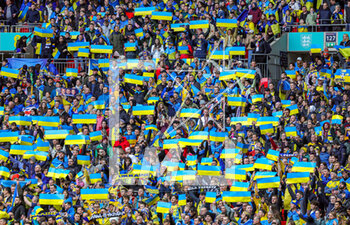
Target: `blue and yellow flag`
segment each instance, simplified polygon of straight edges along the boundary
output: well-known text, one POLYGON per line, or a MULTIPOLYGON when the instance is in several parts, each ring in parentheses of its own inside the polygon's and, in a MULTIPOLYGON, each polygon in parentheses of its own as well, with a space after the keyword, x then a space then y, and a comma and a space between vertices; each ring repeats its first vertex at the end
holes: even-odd
POLYGON ((196 131, 192 133, 191 133, 189 137, 188 138, 188 139, 193 140, 208 140, 209 133, 206 131, 196 131))
POLYGON ((234 47, 228 47, 224 50, 226 50, 226 52, 228 52, 230 56, 237 55, 245 55, 245 51, 246 52, 244 45, 243 47, 236 46, 234 47))
POLYGON ((242 191, 238 192, 232 191, 223 191, 221 196, 222 196, 223 201, 230 203, 239 202, 251 202, 251 192, 247 191, 242 191))
POLYGON ((30 126, 32 123, 32 118, 27 116, 11 116, 9 117, 9 121, 10 125, 12 123, 16 123, 17 126, 30 126))
MULTIPOLYGON (((219 80, 228 80, 235 79, 236 77, 236 71, 232 70, 228 70, 230 71, 224 71, 220 72, 220 75, 219 80)), ((215 57, 219 57, 215 59, 220 59, 220 55, 216 56, 214 54, 213 58, 214 56, 213 60, 215 57)), ((221 52, 217 53, 215 54, 220 54, 223 52, 219 53, 221 52)), ((227 58, 226 55, 225 57, 227 58)))
POLYGON ((291 127, 285 127, 285 132, 287 137, 296 137, 297 135, 297 128, 295 127, 289 126, 291 127))
POLYGON ((163 149, 167 149, 178 148, 179 139, 165 139, 163 143, 163 149))
POLYGON ((286 107, 287 108, 290 110, 290 115, 295 115, 299 114, 299 111, 298 106, 299 105, 296 104, 286 107))
POLYGON ((201 163, 199 164, 204 165, 208 165, 208 166, 212 165, 213 159, 214 158, 208 157, 207 158, 203 158, 201 159, 201 163))
POLYGON ((258 126, 268 124, 272 124, 273 126, 277 126, 279 122, 279 118, 277 117, 259 117, 257 120, 257 124, 258 126))
POLYGON ((293 173, 287 173, 287 177, 286 182, 288 184, 293 184, 306 183, 310 181, 310 173, 308 172, 297 172, 293 173))
POLYGON ((186 194, 180 194, 178 197, 178 204, 179 206, 183 206, 186 205, 187 201, 186 200, 186 194))
MULTIPOLYGON (((211 59, 224 60, 228 60, 230 55, 225 51, 219 50, 214 51, 212 54, 211 54, 209 58, 211 59)), ((225 73, 225 71, 220 73, 220 77, 221 77, 221 73, 225 73)), ((233 79, 232 77, 231 79, 233 79)))
POLYGON ((191 22, 190 20, 190 24, 189 28, 192 29, 208 29, 209 27, 209 21, 207 20, 192 20, 191 22))
POLYGON ((41 37, 49 38, 53 37, 53 30, 49 29, 41 29, 37 27, 35 27, 34 30, 34 35, 41 37))
POLYGON ((217 27, 232 28, 238 27, 237 26, 237 20, 235 19, 217 19, 216 24, 217 27))
POLYGON ((38 125, 40 126, 49 127, 53 127, 58 128, 61 123, 60 120, 59 116, 46 117, 42 116, 38 118, 38 125))
POLYGON ((152 15, 151 19, 154 20, 162 20, 171 21, 172 19, 172 13, 170 12, 164 12, 156 11, 152 11, 152 15))
POLYGON ((75 124, 96 124, 97 122, 97 115, 95 114, 73 114, 72 119, 72 123, 75 124))
POLYGON ((152 12, 157 10, 156 9, 155 7, 140 7, 138 8, 133 9, 135 10, 134 12, 134 16, 141 16, 152 15, 152 12))
POLYGON ((332 118, 331 123, 333 124, 337 124, 341 125, 343 120, 343 116, 339 115, 333 115, 332 118))
POLYGON ((95 174, 90 174, 90 181, 93 185, 94 184, 98 182, 102 182, 101 174, 99 173, 93 173, 95 174))
POLYGON ((257 179, 257 183, 258 189, 263 189, 274 188, 278 188, 280 185, 281 181, 280 177, 276 176, 278 177, 275 177, 263 178, 257 179))
POLYGON ((261 134, 264 135, 269 134, 267 133, 272 134, 274 133, 274 126, 271 124, 263 124, 265 125, 261 125, 259 126, 261 134))
POLYGON ((82 200, 105 200, 109 199, 108 194, 109 196, 109 192, 108 189, 104 188, 106 189, 81 189, 81 196, 82 200))
POLYGON ((125 43, 124 46, 126 52, 136 51, 136 43, 135 42, 133 43, 128 42, 130 43, 125 43))
POLYGON ((65 145, 80 145, 89 144, 90 142, 89 136, 83 135, 68 135, 65 140, 65 145))
POLYGON ((201 114, 201 110, 194 108, 183 108, 180 113, 180 117, 189 118, 200 118, 201 114))
POLYGON ((249 144, 246 144, 239 142, 236 143, 236 148, 242 151, 242 153, 247 153, 247 152, 249 148, 249 144))
POLYGON ((227 136, 228 138, 228 133, 226 132, 210 132, 210 137, 209 135, 210 141, 219 142, 224 142, 226 138, 227 136))
POLYGON ((95 109, 100 109, 101 110, 105 109, 106 105, 105 101, 101 100, 99 100, 92 102, 92 103, 95 109))
POLYGON ((232 184, 231 188, 230 186, 230 191, 239 192, 244 191, 248 191, 248 190, 250 183, 248 182, 244 182, 234 181, 232 184))
POLYGON ((45 132, 44 139, 48 140, 57 139, 65 139, 69 134, 70 133, 69 130, 45 130, 45 132))
POLYGON ((125 74, 124 80, 126 84, 127 83, 138 85, 143 85, 143 83, 145 79, 145 77, 141 76, 134 75, 130 74, 125 74))
POLYGON ((66 76, 69 77, 77 77, 78 75, 78 69, 72 68, 66 68, 66 76))
POLYGON ((246 69, 244 69, 240 68, 236 70, 236 76, 242 78, 251 79, 255 79, 256 70, 246 69))
POLYGON ((216 201, 217 193, 215 192, 206 192, 205 201, 207 203, 214 203, 216 201))
POLYGON ((220 166, 212 166, 198 165, 197 171, 198 175, 211 176, 219 176, 221 175, 221 171, 220 166))
POLYGON ((274 163, 274 162, 264 157, 260 157, 262 158, 259 158, 255 161, 254 166, 255 169, 260 169, 267 170, 271 171, 272 170, 272 166, 274 163))
POLYGON ((197 163, 197 155, 194 155, 190 156, 192 155, 187 155, 186 160, 187 167, 188 166, 195 166, 197 163))
POLYGON ((247 179, 246 172, 246 171, 240 169, 236 169, 235 167, 227 169, 225 171, 225 179, 241 180, 245 180, 247 179))
POLYGON ((77 164, 80 165, 89 165, 91 163, 90 158, 90 156, 86 155, 78 155, 77 158, 77 164))
POLYGON ((2 160, 6 162, 9 156, 9 152, 3 151, 5 150, 0 150, 0 160, 2 160))
POLYGON ((242 97, 235 97, 229 96, 227 97, 228 105, 231 106, 235 106, 242 107, 246 105, 246 98, 242 97))
POLYGON ((198 146, 204 141, 199 139, 197 140, 193 139, 181 138, 179 142, 180 147, 193 146, 198 146))
POLYGON ((68 51, 72 52, 77 51, 79 51, 81 49, 85 49, 83 48, 88 49, 90 47, 90 43, 88 42, 70 42, 72 43, 68 43, 67 46, 68 51))
POLYGON ((136 29, 135 32, 136 37, 143 37, 144 36, 143 29, 144 28, 138 28, 140 29, 136 29))
POLYGON ((254 177, 254 181, 255 180, 262 178, 275 177, 277 174, 277 172, 267 172, 257 171, 254 177))
POLYGON ((149 99, 148 97, 147 103, 150 104, 155 104, 161 99, 158 97, 150 97, 149 99))
POLYGON ((7 178, 11 177, 10 176, 10 171, 7 167, 1 166, 0 167, 0 176, 7 178))
POLYGON ((15 132, 0 132, 0 142, 14 142, 18 141, 19 137, 17 136, 19 136, 19 132, 17 131, 13 131, 15 132))
POLYGON ((83 57, 88 58, 90 54, 90 49, 86 48, 79 48, 78 51, 78 57, 83 57))
POLYGON ((62 194, 40 194, 39 197, 39 204, 42 205, 62 205, 64 201, 64 195, 62 194))
POLYGON ((274 161, 278 161, 280 153, 281 152, 271 149, 269 149, 267 154, 266 157, 266 158, 274 161))
POLYGON ((235 149, 224 149, 221 153, 220 158, 223 159, 232 159, 236 157, 241 151, 242 150, 238 149, 234 148, 235 149))
POLYGON ((24 155, 25 152, 29 151, 33 151, 35 150, 35 146, 27 145, 11 145, 10 150, 10 154, 13 155, 24 155))
POLYGON ((112 54, 113 52, 113 46, 111 45, 91 45, 90 52, 93 53, 108 54, 112 54))
POLYGON ((285 72, 288 77, 294 80, 296 79, 296 71, 294 70, 286 70, 285 72))
POLYGON ((251 97, 252 99, 252 103, 255 104, 259 102, 262 102, 263 98, 264 100, 264 95, 260 94, 256 94, 251 97))
POLYGON ((316 166, 316 163, 310 162, 295 162, 292 168, 292 172, 308 172, 313 173, 316 166))
POLYGON ((132 109, 133 112, 132 112, 134 116, 151 115, 153 115, 155 110, 155 106, 153 105, 149 106, 145 105, 147 106, 133 106, 132 109))
POLYGON ((174 23, 176 24, 171 24, 171 29, 175 30, 173 31, 176 32, 182 32, 186 30, 186 26, 190 25, 188 24, 190 23, 174 23))
POLYGON ((16 78, 17 80, 20 71, 16 69, 12 69, 4 67, 2 67, 0 73, 1 76, 3 76, 11 78, 16 78))
POLYGON ((103 139, 102 132, 101 130, 99 131, 90 132, 89 137, 90 135, 90 140, 93 141, 99 141, 103 139))
POLYGON ((169 202, 158 202, 157 205, 156 211, 157 213, 161 213, 165 214, 169 213, 169 211, 171 207, 171 203, 169 202))
POLYGON ((311 44, 311 45, 310 49, 311 53, 321 53, 322 49, 322 46, 317 44, 311 44))

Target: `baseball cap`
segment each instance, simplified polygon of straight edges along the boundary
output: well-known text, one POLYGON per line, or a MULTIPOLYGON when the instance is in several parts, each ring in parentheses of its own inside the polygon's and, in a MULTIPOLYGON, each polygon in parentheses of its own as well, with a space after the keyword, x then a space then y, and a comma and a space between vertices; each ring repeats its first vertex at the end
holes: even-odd
POLYGON ((298 56, 297 61, 302 61, 302 59, 303 58, 299 57, 298 56))

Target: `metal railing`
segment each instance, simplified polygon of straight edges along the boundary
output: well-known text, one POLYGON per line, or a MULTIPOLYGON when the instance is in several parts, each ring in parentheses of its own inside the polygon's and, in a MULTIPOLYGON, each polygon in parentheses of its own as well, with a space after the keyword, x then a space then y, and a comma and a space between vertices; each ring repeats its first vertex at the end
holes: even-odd
MULTIPOLYGON (((343 31, 344 28, 346 28, 347 24, 342 23, 340 24, 334 24, 330 22, 328 23, 319 23, 315 25, 306 25, 308 24, 301 25, 306 27, 307 27, 309 33, 310 32, 315 32, 334 31, 343 31)), ((284 32, 298 32, 298 27, 300 27, 301 26, 300 24, 296 23, 294 24, 292 24, 284 26, 281 23, 281 31, 284 32)))
POLYGON ((60 75, 64 75, 66 71, 66 68, 74 68, 79 70, 77 71, 79 71, 83 70, 87 72, 89 67, 89 59, 85 58, 71 58, 67 59, 54 59, 52 63, 56 68, 58 71, 60 75))
POLYGON ((280 60, 280 55, 274 54, 259 54, 253 53, 253 58, 255 61, 258 68, 260 69, 263 78, 264 77, 271 78, 272 80, 276 80, 279 78, 282 71, 280 60))
POLYGON ((14 25, 7 25, 6 20, 4 23, 3 19, 1 22, 0 20, 0 32, 19 32, 24 33, 33 32, 35 27, 39 27, 40 28, 42 27, 42 23, 21 23, 14 25))

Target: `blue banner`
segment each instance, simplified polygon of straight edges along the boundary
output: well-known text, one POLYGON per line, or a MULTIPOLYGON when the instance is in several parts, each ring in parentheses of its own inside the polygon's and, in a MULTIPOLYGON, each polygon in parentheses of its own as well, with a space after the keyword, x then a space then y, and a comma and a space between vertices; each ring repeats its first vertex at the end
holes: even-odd
POLYGON ((9 66, 10 68, 15 69, 19 69, 23 67, 23 65, 27 65, 29 67, 37 65, 35 64, 39 64, 41 65, 41 69, 45 69, 46 63, 47 63, 47 59, 38 59, 20 58, 8 58, 9 66))
MULTIPOLYGON (((0 51, 13 51, 16 49, 16 45, 17 41, 18 40, 23 36, 25 36, 30 37, 28 36, 32 33, 5 33, 1 32, 0 35, 0 41, 1 39, 0 46, 0 51)), ((29 41, 29 39, 26 40, 29 41)))

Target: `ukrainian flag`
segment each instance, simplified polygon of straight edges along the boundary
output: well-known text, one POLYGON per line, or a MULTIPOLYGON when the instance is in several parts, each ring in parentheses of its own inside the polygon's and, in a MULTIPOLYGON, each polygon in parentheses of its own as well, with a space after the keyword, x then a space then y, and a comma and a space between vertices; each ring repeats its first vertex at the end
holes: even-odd
POLYGON ((267 170, 271 171, 272 170, 272 166, 274 163, 274 162, 266 158, 262 157, 263 158, 259 158, 255 161, 254 166, 255 169, 260 169, 267 170))
POLYGON ((152 12, 156 10, 156 8, 154 7, 138 7, 140 8, 136 8, 135 7, 134 16, 139 16, 152 15, 152 12))
POLYGON ((93 53, 109 54, 112 54, 113 52, 113 46, 111 45, 91 45, 90 52, 93 53))
POLYGON ((0 176, 2 176, 6 178, 9 178, 10 176, 10 171, 7 167, 1 166, 0 167, 0 176))
POLYGON ((80 145, 89 144, 90 141, 88 136, 84 135, 68 135, 65 140, 65 145, 76 145, 74 144, 80 145))
POLYGON ((231 106, 235 106, 242 107, 246 105, 246 98, 242 97, 233 97, 229 96, 227 97, 228 105, 231 106))
POLYGON ((202 158, 201 161, 200 165, 201 164, 202 165, 206 165, 210 166, 212 163, 213 162, 213 158, 202 158))
POLYGON ((250 144, 245 144, 238 142, 236 144, 236 148, 240 150, 244 153, 246 153, 248 151, 249 145, 250 144))
POLYGON ((170 12, 164 12, 154 11, 153 10, 151 19, 154 20, 164 20, 171 21, 172 19, 172 13, 170 12))
POLYGON ((159 189, 157 187, 153 186, 145 185, 146 190, 148 193, 155 194, 159 194, 159 189))
POLYGON ((251 183, 247 182, 241 182, 235 181, 232 184, 231 188, 230 186, 230 191, 239 192, 241 192, 248 191, 249 185, 251 183))
POLYGON ((209 133, 206 131, 196 131, 191 134, 190 135, 188 138, 188 139, 193 140, 199 140, 203 141, 204 140, 208 140, 209 133))
POLYGON ((106 103, 102 100, 96 100, 98 101, 94 101, 93 104, 94 108, 96 109, 100 109, 101 110, 105 109, 106 103))
POLYGON ((289 184, 290 184, 307 183, 310 179, 310 173, 308 172, 297 172, 293 173, 287 173, 287 178, 286 183, 289 184))
POLYGON ((175 30, 173 31, 176 32, 182 32, 186 30, 186 26, 190 25, 188 24, 190 23, 178 23, 174 24, 171 24, 171 29, 175 30))
POLYGON ((331 120, 332 124, 340 124, 341 125, 343 120, 343 116, 339 115, 333 115, 332 118, 332 122, 331 120))
POLYGON ((144 36, 143 29, 144 28, 138 28, 140 29, 136 29, 135 32, 136 37, 143 37, 144 36))
POLYGON ((242 150, 238 149, 234 148, 235 149, 224 149, 221 154, 220 157, 222 159, 232 159, 236 157, 240 152, 242 150))
POLYGON ((285 72, 288 77, 294 80, 296 79, 296 71, 294 70, 286 70, 285 72))
POLYGON ((15 123, 16 123, 17 126, 30 126, 32 123, 32 119, 31 117, 23 116, 10 116, 9 118, 9 122, 10 124, 15 123))
POLYGON ((126 84, 127 83, 139 85, 143 85, 143 81, 146 79, 144 77, 130 74, 125 74, 124 80, 126 84))
POLYGON ((262 101, 264 97, 262 94, 257 94, 255 95, 254 95, 250 98, 252 98, 252 103, 255 104, 258 102, 262 102, 262 101))
POLYGON ((80 32, 78 31, 71 31, 73 32, 69 32, 71 36, 71 39, 76 40, 74 39, 78 39, 77 38, 80 34, 80 32))
POLYGON ((66 68, 66 76, 69 77, 77 77, 78 75, 78 69, 70 68, 66 68))
MULTIPOLYGON (((350 70, 348 69, 344 70, 346 69, 338 69, 334 75, 335 75, 335 79, 348 83, 350 82, 350 70)), ((350 51, 350 48, 348 48, 349 49, 350 51)))
POLYGON ((320 77, 324 77, 330 79, 332 75, 332 70, 328 69, 321 69, 319 73, 320 75, 320 77))
POLYGON ((180 147, 191 146, 199 146, 203 141, 204 140, 199 140, 191 139, 181 138, 179 143, 180 145, 180 147))
POLYGON ((78 155, 77 158, 77 164, 80 165, 89 165, 91 163, 90 160, 90 156, 86 155, 78 155))
POLYGON ((159 203, 160 197, 158 195, 154 195, 153 197, 148 198, 144 200, 143 201, 149 206, 156 204, 158 201, 159 203))
POLYGON ((274 126, 278 126, 279 120, 279 118, 277 117, 260 117, 259 119, 258 117, 257 124, 258 126, 268 124, 272 124, 274 126))
POLYGON ((34 30, 34 35, 41 37, 44 37, 49 38, 53 37, 53 30, 49 29, 41 29, 37 27, 35 27, 34 30))
POLYGON ((194 108, 184 108, 181 110, 180 117, 191 118, 200 118, 201 114, 201 110, 194 108))
POLYGON ((235 202, 251 202, 251 192, 247 191, 236 192, 232 191, 223 191, 221 196, 222 196, 223 201, 230 203, 235 202))
POLYGON ((64 201, 64 195, 62 194, 40 194, 39 197, 39 204, 42 205, 62 205, 64 201))
POLYGON ((124 44, 125 50, 126 52, 135 51, 136 51, 136 43, 126 43, 124 44))
POLYGON ((18 141, 19 144, 22 145, 31 145, 29 146, 33 145, 34 141, 34 137, 30 135, 20 135, 18 141))
POLYGON ((316 127, 314 127, 314 130, 317 136, 321 136, 322 134, 322 127, 320 126, 316 127))
POLYGON ((277 172, 265 172, 260 171, 256 172, 256 173, 254 177, 254 180, 261 179, 259 178, 264 178, 275 177, 277 174, 277 172))
POLYGON ((135 145, 137 141, 136 139, 136 135, 125 135, 126 140, 128 141, 130 145, 135 145))
POLYGON ((248 121, 250 122, 257 121, 257 120, 260 116, 260 114, 256 113, 248 113, 248 121))
POLYGON ((180 139, 165 139, 163 143, 163 149, 167 149, 178 148, 178 144, 180 139))
POLYGON ((193 20, 191 21, 190 22, 190 27, 188 28, 193 29, 208 29, 209 27, 209 21, 207 20, 193 20))
POLYGON ((186 194, 180 194, 178 197, 178 205, 181 206, 187 205, 186 204, 186 194))
POLYGON ((169 213, 169 211, 171 207, 172 204, 169 202, 158 202, 157 205, 156 211, 157 213, 161 213, 165 214, 169 213))
POLYGON ((252 124, 250 122, 249 124, 248 117, 233 117, 232 116, 230 125, 236 125, 237 123, 241 123, 243 126, 252 124))
POLYGON ((76 51, 80 51, 78 50, 84 48, 89 48, 90 44, 89 42, 76 42, 72 43, 68 43, 67 48, 68 51, 72 52, 76 51))
POLYGON ((235 19, 217 19, 216 24, 217 27, 232 28, 238 27, 237 26, 237 20, 235 19))
POLYGON ((239 169, 233 168, 229 168, 231 169, 226 169, 225 174, 225 179, 242 180, 246 180, 246 178, 247 180, 246 171, 239 169))
POLYGON ((5 150, 0 150, 0 160, 2 160, 6 162, 9 156, 9 152, 3 151, 5 150))
POLYGON ((90 140, 93 141, 99 141, 103 139, 101 130, 99 131, 92 132, 88 135, 90 136, 90 140))
POLYGON ((224 142, 226 138, 227 136, 228 138, 228 133, 226 132, 210 132, 210 141, 219 142, 224 142))
POLYGON ((188 46, 179 46, 178 48, 178 52, 181 54, 189 54, 189 50, 188 46))
POLYGON ((182 177, 183 181, 188 181, 192 180, 192 181, 196 179, 196 171, 194 170, 186 170, 182 171, 177 171, 182 173, 182 177))
POLYGON ((207 203, 215 203, 217 195, 216 192, 206 192, 205 201, 207 203))
POLYGON ((250 79, 255 79, 256 70, 246 69, 242 69, 240 68, 236 70, 236 76, 238 77, 250 79))
POLYGON ((349 58, 350 54, 350 48, 342 48, 340 49, 339 50, 339 51, 341 54, 342 55, 347 59, 349 58))
POLYGON ((88 58, 90 54, 90 49, 86 48, 79 48, 78 51, 78 57, 84 57, 88 58))
MULTIPOLYGON (((210 59, 224 60, 228 60, 229 58, 229 53, 228 55, 225 51, 217 50, 215 51, 210 55, 210 59)), ((221 77, 221 72, 220 75, 221 77)))
POLYGON ((263 178, 257 179, 257 183, 258 189, 264 189, 273 188, 277 188, 279 187, 281 182, 280 177, 276 176, 278 177, 275 177, 263 178))
POLYGON ((104 188, 106 189, 81 189, 81 196, 82 200, 105 200, 109 199, 109 193, 108 189, 104 188))
POLYGON ((4 107, 0 107, 0 116, 4 115, 4 107))
POLYGON ((295 127, 285 127, 285 132, 287 137, 296 137, 297 135, 297 128, 295 127))
POLYGON ((70 133, 69 130, 45 130, 45 132, 44 139, 48 140, 57 139, 65 139, 69 134, 70 133))
POLYGON ((53 127, 58 128, 61 123, 60 120, 59 116, 46 117, 42 116, 39 118, 38 119, 38 125, 40 126, 53 127))
POLYGON ((42 44, 41 43, 37 43, 36 46, 37 48, 35 50, 35 54, 37 55, 41 55, 42 51, 42 44))
POLYGON ((291 106, 291 100, 281 100, 282 107, 285 108, 291 106))
POLYGON ((285 108, 288 108, 290 111, 290 115, 295 115, 299 114, 299 110, 297 104, 292 105, 285 108))
POLYGON ((262 135, 266 135, 268 133, 273 134, 274 132, 274 126, 271 124, 263 124, 265 125, 260 125, 260 131, 262 135))
POLYGON ((165 161, 163 161, 162 164, 162 166, 167 167, 167 171, 170 172, 174 171, 179 170, 179 162, 165 161))
POLYGON ((197 163, 197 155, 187 155, 186 160, 186 164, 189 166, 195 166, 197 163))
POLYGON ((154 72, 143 72, 143 77, 155 78, 154 77, 154 72))
POLYGON ((316 166, 316 163, 310 162, 295 162, 292 168, 292 172, 308 172, 313 173, 316 166))
POLYGON ((151 130, 158 131, 158 129, 156 125, 152 124, 151 125, 147 125, 145 126, 145 130, 151 130))
POLYGON ((155 108, 155 106, 154 105, 148 106, 149 105, 146 105, 142 106, 133 106, 132 110, 134 111, 132 112, 134 116, 150 115, 154 114, 155 108))
MULTIPOLYGON (((60 55, 60 52, 56 47, 53 51, 52 55, 54 59, 58 59, 60 55)), ((41 55, 41 52, 38 54, 41 55)))
POLYGON ((280 154, 280 152, 272 149, 269 149, 267 154, 266 157, 266 158, 277 162, 280 154))
POLYGON ((283 111, 276 111, 278 112, 273 112, 272 115, 273 117, 277 117, 278 118, 282 117, 283 113, 283 111))
POLYGON ((96 124, 97 122, 97 115, 95 114, 73 114, 72 119, 72 123, 75 124, 96 124))
POLYGON ((29 158, 33 157, 37 160, 41 161, 45 161, 47 160, 48 152, 32 151, 26 151, 23 155, 23 159, 31 159, 29 158))
POLYGON ((96 173, 94 174, 90 174, 90 181, 93 185, 94 184, 98 182, 102 182, 101 174, 100 173, 96 173))
POLYGON ((238 46, 236 47, 227 47, 226 50, 230 56, 237 55, 245 55, 245 51, 246 51, 244 46, 242 47, 238 47, 238 46))
POLYGON ((319 53, 323 50, 322 49, 321 45, 313 44, 311 44, 311 48, 310 49, 311 53, 319 53))
POLYGON ((45 141, 43 141, 40 139, 38 139, 36 144, 37 148, 37 150, 42 151, 47 151, 49 150, 50 146, 49 142, 45 141))
POLYGON ((65 178, 63 179, 65 179, 70 172, 70 170, 61 169, 57 168, 50 167, 48 173, 47 172, 47 177, 51 177, 55 179, 65 178))
POLYGON ((159 101, 159 97, 150 97, 149 99, 148 97, 147 103, 150 104, 157 104, 155 103, 159 101))
POLYGON ((0 142, 14 142, 18 141, 19 132, 17 131, 13 132, 0 132, 0 142))
POLYGON ((11 78, 15 78, 17 79, 19 74, 19 70, 7 68, 6 67, 2 67, 0 73, 1 76, 3 76, 11 78))
POLYGON ((221 171, 220 166, 212 166, 198 165, 197 171, 198 173, 198 175, 213 176, 218 176, 222 175, 220 173, 221 171))
POLYGON ((228 80, 235 79, 236 77, 236 71, 232 70, 228 71, 226 71, 220 72, 220 75, 219 80, 228 80))

